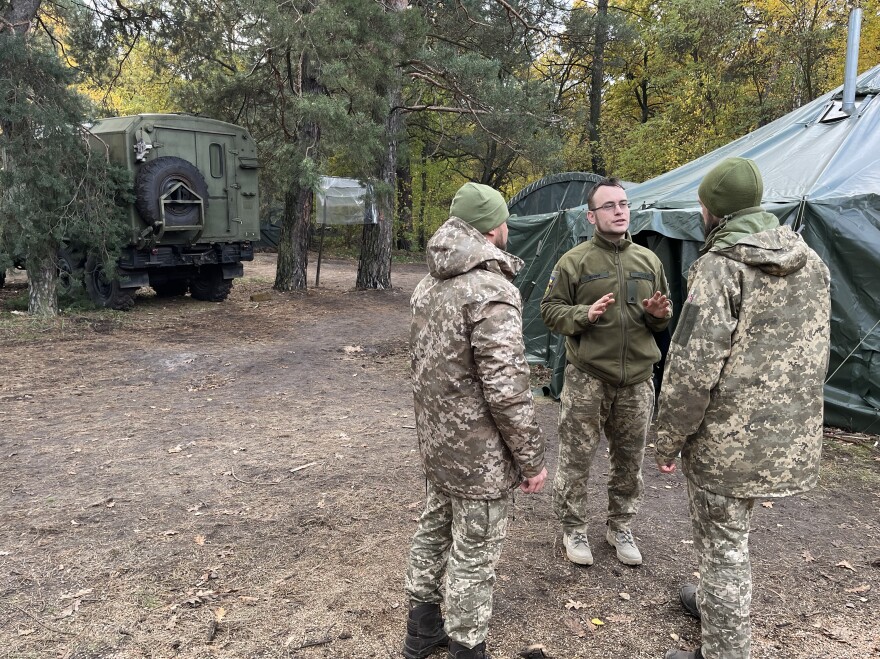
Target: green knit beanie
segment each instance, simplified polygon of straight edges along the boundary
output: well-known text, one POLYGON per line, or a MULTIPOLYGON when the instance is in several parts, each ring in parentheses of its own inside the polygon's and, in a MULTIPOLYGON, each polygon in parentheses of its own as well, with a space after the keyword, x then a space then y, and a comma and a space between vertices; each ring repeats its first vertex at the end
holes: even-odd
POLYGON ((698 190, 699 199, 713 216, 722 218, 745 208, 760 206, 763 193, 763 182, 759 171, 754 161, 737 157, 725 159, 711 170, 703 179, 698 190))
POLYGON ((459 218, 472 226, 480 232, 485 234, 499 226, 507 220, 509 215, 506 203, 502 195, 496 190, 486 185, 470 182, 463 185, 456 194, 450 206, 450 215, 459 218))

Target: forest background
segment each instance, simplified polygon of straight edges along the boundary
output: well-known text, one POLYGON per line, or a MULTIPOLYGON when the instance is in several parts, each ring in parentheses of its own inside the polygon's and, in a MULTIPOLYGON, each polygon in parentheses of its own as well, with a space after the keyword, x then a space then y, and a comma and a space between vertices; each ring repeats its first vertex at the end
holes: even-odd
MULTIPOLYGON (((147 112, 189 112, 244 125, 256 139, 260 156, 263 217, 282 225, 275 289, 305 289, 315 189, 321 175, 347 176, 375 183, 380 222, 347 231, 359 255, 357 288, 390 288, 393 250, 418 251, 447 215, 449 201, 463 181, 474 180, 496 187, 509 197, 534 179, 559 171, 589 171, 639 182, 668 171, 769 122, 842 84, 848 15, 855 3, 835 0, 573 0, 176 0, 0 0, 0 146, 4 147, 4 187, 0 188, 0 247, 24 240, 45 266, 73 222, 85 223, 108 259, 112 259, 116 221, 101 200, 125 200, 123 180, 100 163, 71 156, 88 150, 80 130, 56 136, 53 152, 42 138, 52 126, 70 126, 72 120, 147 112)), ((858 4, 863 10, 859 72, 880 62, 880 3, 867 0, 858 4)))

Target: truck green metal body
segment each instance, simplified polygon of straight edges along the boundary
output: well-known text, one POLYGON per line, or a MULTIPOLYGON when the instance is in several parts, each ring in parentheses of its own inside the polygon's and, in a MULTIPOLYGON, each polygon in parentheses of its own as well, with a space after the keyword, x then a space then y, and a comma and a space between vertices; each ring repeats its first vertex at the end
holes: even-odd
POLYGON ((128 210, 128 243, 123 246, 114 277, 106 278, 102 264, 95 257, 76 252, 75 239, 62 261, 62 270, 83 271, 86 287, 93 301, 102 306, 119 309, 131 308, 135 290, 148 284, 160 295, 182 295, 188 292, 197 299, 220 301, 228 295, 234 278, 243 276, 243 261, 253 260, 253 243, 259 239, 258 165, 255 142, 246 129, 226 122, 184 114, 145 114, 99 120, 90 127, 97 148, 108 148, 111 160, 133 172, 136 200, 128 210))

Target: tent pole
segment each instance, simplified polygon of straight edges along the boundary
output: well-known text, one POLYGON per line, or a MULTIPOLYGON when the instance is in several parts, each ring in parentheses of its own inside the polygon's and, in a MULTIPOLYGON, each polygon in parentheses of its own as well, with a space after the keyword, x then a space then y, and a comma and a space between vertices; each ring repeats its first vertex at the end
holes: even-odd
POLYGON ((321 234, 319 242, 319 246, 316 269, 316 275, 315 288, 319 287, 320 271, 322 255, 324 236, 326 231, 327 209, 327 196, 325 193, 323 204, 323 218, 321 228, 321 234))
POLYGON ((855 109, 856 82, 858 71, 858 54, 862 16, 862 10, 859 6, 851 10, 849 18, 844 77, 844 84, 841 111, 848 115, 852 115, 855 109))

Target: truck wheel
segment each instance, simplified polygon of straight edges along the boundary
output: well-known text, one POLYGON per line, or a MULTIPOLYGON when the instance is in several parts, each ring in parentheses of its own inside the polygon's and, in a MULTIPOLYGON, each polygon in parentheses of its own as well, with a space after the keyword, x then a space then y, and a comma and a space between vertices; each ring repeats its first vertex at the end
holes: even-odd
POLYGON ((184 279, 177 279, 175 280, 168 280, 161 282, 149 283, 155 292, 157 297, 163 298, 184 296, 188 288, 188 282, 184 279))
POLYGON ((117 279, 108 280, 105 275, 103 264, 94 255, 90 255, 86 261, 85 270, 85 283, 88 294, 93 303, 100 307, 125 311, 132 309, 134 305, 134 294, 136 289, 121 289, 117 279))
MULTIPOLYGON (((150 161, 141 166, 135 178, 136 207, 144 221, 150 224, 161 220, 161 197, 168 192, 177 184, 182 182, 201 197, 206 208, 208 203, 208 190, 204 177, 194 165, 182 158, 171 156, 163 156, 150 161)), ((168 226, 195 225, 199 223, 199 209, 197 204, 173 202, 195 201, 194 197, 185 189, 181 187, 172 194, 165 206, 165 220, 168 226)))
POLYGON ((81 283, 83 271, 83 262, 66 249, 61 249, 58 253, 58 280, 57 291, 59 296, 71 296, 76 294, 78 290, 81 290, 81 283))
POLYGON ((191 278, 189 284, 191 296, 195 299, 206 301, 212 301, 217 302, 225 300, 228 296, 232 288, 232 280, 227 280, 222 277, 222 272, 220 266, 203 266, 195 276, 191 278))

